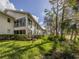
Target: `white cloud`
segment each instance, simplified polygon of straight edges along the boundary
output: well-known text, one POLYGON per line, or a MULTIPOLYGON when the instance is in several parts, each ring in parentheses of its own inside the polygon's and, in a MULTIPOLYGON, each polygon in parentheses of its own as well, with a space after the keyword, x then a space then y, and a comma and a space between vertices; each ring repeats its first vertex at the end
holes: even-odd
POLYGON ((45 27, 43 23, 44 22, 41 22, 39 23, 42 28, 45 29, 45 27))
POLYGON ((16 9, 13 3, 12 3, 8 0, 1 0, 0 3, 0 10, 8 9, 12 9, 15 10, 16 9))
MULTIPOLYGON (((45 28, 42 20, 41 22, 39 22, 40 25, 44 30, 45 28)), ((38 23, 39 18, 40 17, 38 17, 34 15, 32 15, 38 23)))
POLYGON ((2 5, 0 5, 0 10, 4 10, 2 5))
POLYGON ((47 29, 43 26, 42 27, 43 29, 47 29))
POLYGON ((32 15, 37 22, 38 22, 39 19, 40 18, 34 15, 32 15))
POLYGON ((25 11, 22 9, 20 9, 20 11, 25 11))
POLYGON ((43 25, 43 22, 38 23, 41 25, 43 25))
POLYGON ((43 18, 46 14, 43 10, 42 15, 43 18))

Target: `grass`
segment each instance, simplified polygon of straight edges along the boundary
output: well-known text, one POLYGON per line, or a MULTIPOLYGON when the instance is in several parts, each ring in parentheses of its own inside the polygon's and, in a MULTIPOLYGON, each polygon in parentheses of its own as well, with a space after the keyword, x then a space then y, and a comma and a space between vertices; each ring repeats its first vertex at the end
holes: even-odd
POLYGON ((1 41, 0 44, 0 59, 42 59, 43 58, 43 54, 45 53, 49 53, 48 52, 52 47, 52 42, 47 41, 46 43, 44 40, 40 39, 41 40, 31 41, 1 41))
POLYGON ((52 52, 53 50, 59 53, 60 52, 70 53, 70 55, 74 52, 78 52, 76 53, 73 54, 76 55, 78 53, 79 53, 79 41, 77 41, 76 43, 68 42, 63 41, 65 42, 61 42, 57 41, 59 42, 49 41, 45 36, 45 38, 34 41, 18 41, 14 40, 4 41, 0 41, 0 59, 42 59, 45 54, 49 54, 51 50, 52 52))

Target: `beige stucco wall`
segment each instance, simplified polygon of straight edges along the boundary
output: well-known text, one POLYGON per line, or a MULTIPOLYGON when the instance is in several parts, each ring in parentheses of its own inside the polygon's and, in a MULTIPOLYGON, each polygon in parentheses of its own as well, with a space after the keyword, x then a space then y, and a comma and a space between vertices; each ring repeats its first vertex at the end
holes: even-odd
POLYGON ((14 22, 13 18, 11 18, 2 14, 0 14, 0 34, 14 34, 14 22), (11 20, 10 24, 7 20, 7 18, 10 18, 11 20), (8 31, 9 29, 10 31, 11 32, 8 31))
POLYGON ((25 17, 26 19, 26 26, 22 27, 14 27, 14 30, 26 30, 26 35, 28 31, 27 25, 28 27, 27 23, 28 25, 27 14, 18 13, 16 12, 8 11, 7 14, 13 16, 15 19, 16 20, 20 18, 25 17))

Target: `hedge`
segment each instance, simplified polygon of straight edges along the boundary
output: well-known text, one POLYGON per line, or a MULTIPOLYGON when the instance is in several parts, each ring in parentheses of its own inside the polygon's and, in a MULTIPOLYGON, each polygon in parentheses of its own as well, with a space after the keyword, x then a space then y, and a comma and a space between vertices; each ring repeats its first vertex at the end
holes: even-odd
POLYGON ((0 40, 28 40, 27 37, 27 35, 23 35, 15 34, 0 34, 0 40))

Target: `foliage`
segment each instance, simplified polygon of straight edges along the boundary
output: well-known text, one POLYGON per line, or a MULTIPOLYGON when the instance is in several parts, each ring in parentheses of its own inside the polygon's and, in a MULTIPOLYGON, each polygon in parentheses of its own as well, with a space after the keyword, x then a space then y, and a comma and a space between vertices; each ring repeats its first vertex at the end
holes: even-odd
POLYGON ((59 36, 51 35, 48 37, 48 40, 53 41, 57 41, 61 42, 66 40, 67 39, 63 36, 64 37, 59 36))
POLYGON ((51 35, 52 33, 52 32, 55 27, 53 16, 54 16, 52 12, 48 10, 45 10, 46 15, 44 19, 44 23, 46 28, 46 31, 50 33, 51 35))
POLYGON ((28 38, 27 35, 22 35, 16 34, 18 35, 14 34, 0 34, 0 40, 26 40, 28 38))
MULTIPOLYGON (((79 41, 70 41, 70 40, 67 41, 67 40, 61 41, 61 39, 60 39, 61 37, 57 37, 56 35, 55 38, 52 38, 52 39, 55 39, 55 41, 52 41, 53 44, 53 46, 51 51, 50 54, 46 54, 46 58, 48 58, 51 55, 51 57, 50 57, 51 59, 77 59, 78 57, 76 57, 77 55, 79 56, 78 54, 79 53, 79 47, 78 46, 79 46, 79 41), (55 38, 56 38, 56 39, 55 38), (58 39, 58 40, 57 40, 58 39), (59 39, 60 39, 60 40, 59 39)), ((65 39, 64 37, 63 38, 65 39)))
POLYGON ((26 35, 20 35, 16 34, 18 35, 14 35, 14 39, 19 40, 28 40, 28 36, 26 35))
POLYGON ((43 59, 43 56, 46 52, 47 54, 49 50, 50 51, 52 48, 52 43, 51 42, 47 40, 48 39, 44 37, 44 39, 40 39, 35 41, 18 41, 14 40, 10 41, 11 40, 7 41, 1 41, 0 44, 0 59, 43 59))
POLYGON ((65 41, 58 40, 62 37, 58 36, 55 36, 51 35, 51 38, 54 40, 50 40, 49 37, 50 36, 45 36, 38 40, 32 41, 18 41, 14 40, 10 41, 11 40, 7 41, 0 41, 0 59, 39 59, 48 58, 52 59, 52 55, 54 58, 55 59, 56 58, 63 59, 67 58, 68 59, 73 57, 73 59, 75 55, 76 56, 78 52, 79 54, 79 49, 78 51, 79 47, 79 41, 76 42, 70 41, 63 40, 65 41))
POLYGON ((77 5, 77 0, 69 0, 69 5, 72 7, 76 7, 77 5))

